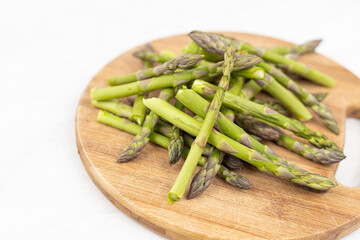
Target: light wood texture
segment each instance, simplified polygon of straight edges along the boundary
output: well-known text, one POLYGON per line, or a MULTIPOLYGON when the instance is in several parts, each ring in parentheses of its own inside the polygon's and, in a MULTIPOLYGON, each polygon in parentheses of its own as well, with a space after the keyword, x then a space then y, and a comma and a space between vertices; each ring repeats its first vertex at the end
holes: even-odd
MULTIPOLYGON (((146 147, 141 155, 131 162, 120 164, 115 162, 117 156, 133 137, 132 135, 96 122, 98 110, 90 105, 89 90, 96 86, 107 86, 107 77, 134 72, 142 68, 142 62, 131 55, 138 47, 123 54, 105 66, 90 82, 80 100, 76 116, 76 132, 78 149, 83 163, 90 177, 109 200, 123 212, 148 228, 170 239, 338 239, 360 227, 360 188, 351 188, 340 185, 326 193, 319 194, 307 191, 291 183, 263 173, 250 166, 241 173, 251 181, 252 186, 251 190, 238 190, 230 186, 218 177, 203 195, 191 200, 183 200, 172 205, 168 205, 166 196, 174 181, 181 167, 181 163, 170 167, 167 158, 167 151, 153 144, 146 147)), ((312 92, 330 92, 325 101, 333 112, 340 126, 340 135, 337 136, 324 128, 316 117, 312 120, 306 123, 311 128, 321 131, 342 147, 344 143, 344 123, 347 116, 360 117, 360 80, 337 63, 321 55, 313 53, 300 58, 300 61, 328 74, 337 80, 336 88, 330 89, 305 81, 300 83, 312 92)), ((275 145, 271 144, 272 149, 282 157, 309 171, 334 178, 337 165, 325 166, 314 163, 275 145)), ((170 50, 180 54, 182 47, 191 41, 186 35, 178 35, 151 42, 156 50, 170 50)), ((258 35, 235 33, 225 33, 258 46, 269 47, 290 44, 283 41, 258 35)))

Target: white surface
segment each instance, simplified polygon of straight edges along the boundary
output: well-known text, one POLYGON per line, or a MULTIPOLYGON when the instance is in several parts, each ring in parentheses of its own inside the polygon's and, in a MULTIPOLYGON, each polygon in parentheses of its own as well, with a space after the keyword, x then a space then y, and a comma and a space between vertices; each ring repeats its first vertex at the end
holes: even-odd
MULTIPOLYGON (((335 60, 360 76, 359 61, 360 1, 221 1, 221 5, 208 1, 177 1, 172 4, 168 1, 63 1, 34 0, 30 1, 0 1, 0 141, 1 156, 0 169, 0 239, 163 239, 126 216, 114 207, 98 190, 85 172, 76 150, 74 125, 76 107, 83 90, 92 76, 108 62, 128 49, 151 40, 170 35, 188 32, 193 29, 239 31, 267 35, 298 43, 315 38, 325 39, 319 48, 319 52, 335 60)), ((347 121, 346 153, 351 156, 340 166, 343 182, 360 182, 354 171, 359 172, 359 164, 353 168, 349 161, 359 162, 360 122, 347 121), (348 151, 358 152, 350 155, 348 151)), ((360 239, 359 230, 343 239, 360 239)))

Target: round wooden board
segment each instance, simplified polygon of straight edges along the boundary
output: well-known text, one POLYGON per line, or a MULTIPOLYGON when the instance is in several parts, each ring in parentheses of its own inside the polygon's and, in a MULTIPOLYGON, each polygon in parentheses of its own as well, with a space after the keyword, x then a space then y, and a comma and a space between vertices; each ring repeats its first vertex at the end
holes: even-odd
MULTIPOLYGON (((172 205, 167 204, 167 194, 181 167, 181 163, 170 167, 167 158, 167 151, 150 143, 139 157, 128 163, 120 164, 115 162, 117 156, 134 136, 102 124, 96 121, 98 110, 91 106, 89 92, 94 86, 107 86, 107 77, 134 72, 142 68, 142 62, 131 55, 140 46, 121 55, 101 69, 91 81, 85 90, 79 103, 76 116, 76 134, 79 153, 88 174, 105 196, 123 212, 157 233, 171 239, 337 239, 357 229, 360 225, 360 188, 349 188, 340 184, 326 193, 319 194, 307 191, 291 183, 260 172, 252 167, 248 167, 241 173, 251 181, 252 186, 251 190, 238 190, 230 186, 222 180, 217 178, 203 195, 191 200, 183 200, 172 205)), ((337 81, 336 87, 332 89, 325 88, 306 81, 300 83, 312 92, 330 92, 325 101, 333 112, 338 121, 341 133, 337 136, 323 127, 316 118, 306 123, 310 128, 321 131, 342 147, 344 143, 344 123, 347 116, 360 117, 360 80, 346 69, 324 56, 315 53, 300 57, 301 61, 334 77, 337 81)), ((314 163, 270 143, 271 147, 282 157, 310 171, 333 178, 338 165, 324 166, 314 163)), ((156 51, 169 50, 180 54, 182 47, 191 41, 186 35, 176 35, 151 42, 156 51)), ((224 33, 258 46, 267 47, 285 45, 289 43, 273 38, 250 34, 236 33, 224 33)))

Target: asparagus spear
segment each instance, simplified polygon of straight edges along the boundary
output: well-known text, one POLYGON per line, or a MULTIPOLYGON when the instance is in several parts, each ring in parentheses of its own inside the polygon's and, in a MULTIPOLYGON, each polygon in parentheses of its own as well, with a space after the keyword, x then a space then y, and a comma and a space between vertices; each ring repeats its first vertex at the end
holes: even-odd
POLYGON ((320 44, 322 40, 312 40, 299 45, 295 45, 287 47, 274 47, 270 49, 273 52, 284 56, 288 58, 295 59, 296 59, 300 56, 307 53, 311 53, 314 52, 316 47, 320 44))
MULTIPOLYGON (((254 150, 249 148, 214 130, 213 129, 208 140, 210 144, 223 151, 241 159, 255 166, 261 171, 267 172, 280 177, 290 180, 290 181, 314 190, 325 191, 337 185, 336 182, 329 178, 308 172, 282 159, 269 159, 254 150)), ((161 117, 194 136, 198 135, 202 124, 188 115, 178 110, 170 104, 158 98, 149 98, 145 100, 145 105, 161 117)))
POLYGON ((228 91, 236 95, 240 93, 244 84, 244 78, 239 76, 231 76, 231 78, 230 80, 231 86, 230 86, 228 91))
POLYGON ((230 47, 226 51, 223 69, 223 76, 220 81, 218 90, 215 95, 211 103, 207 114, 199 131, 199 133, 192 144, 190 151, 180 172, 171 189, 168 194, 168 202, 171 204, 181 199, 184 193, 196 166, 197 160, 201 155, 209 137, 212 129, 215 123, 216 117, 219 112, 221 106, 224 93, 227 89, 229 85, 230 79, 230 74, 232 70, 234 62, 234 48, 230 47))
POLYGON ((221 165, 221 166, 218 172, 218 175, 231 185, 241 189, 250 189, 251 186, 247 178, 244 177, 238 174, 227 169, 225 166, 221 165))
MULTIPOLYGON (((243 164, 241 160, 232 156, 233 155, 226 154, 224 157, 223 164, 232 170, 234 170, 238 168, 243 168, 243 164)), ((231 79, 230 83, 232 83, 232 87, 229 90, 232 94, 237 95, 241 94, 242 88, 244 81, 244 77, 232 76, 231 79)), ((235 118, 235 111, 231 109, 224 106, 222 106, 221 114, 222 113, 223 114, 229 119, 233 122, 234 122, 235 118)), ((220 125, 218 128, 219 128, 221 132, 221 128, 220 125)))
MULTIPOLYGON (((231 155, 226 155, 221 151, 215 150, 211 156, 208 160, 207 164, 195 175, 192 181, 188 196, 188 198, 193 198, 199 195, 204 191, 205 191, 210 184, 216 173, 220 167, 220 162, 224 159, 228 166, 232 167, 232 169, 239 168, 243 167, 243 164, 241 160, 231 155)), ((234 94, 240 94, 244 78, 240 77, 232 77, 230 81, 232 86, 228 91, 234 94)), ((229 118, 233 118, 234 120, 235 115, 234 110, 224 107, 221 112, 229 118)), ((250 184, 246 178, 242 177, 241 185, 237 187, 246 189, 250 189, 250 184)), ((203 116, 204 118, 205 112, 203 116)), ((238 181, 235 182, 238 183, 238 181)))
POLYGON ((303 156, 306 158, 318 163, 325 164, 329 164, 338 162, 345 158, 344 156, 336 151, 311 147, 306 144, 299 142, 276 127, 269 124, 260 120, 255 118, 255 117, 238 114, 236 119, 239 126, 243 127, 246 130, 263 138, 268 140, 275 141, 278 145, 283 146, 291 151, 303 156))
MULTIPOLYGON (((98 89, 95 88, 91 90, 91 99, 96 100, 106 100, 125 97, 164 88, 179 86, 198 78, 219 76, 222 72, 222 67, 223 62, 202 65, 196 68, 180 72, 176 72, 172 74, 155 77, 141 81, 132 82, 127 84, 116 86, 106 87, 98 89)), ((251 68, 251 66, 255 65, 261 61, 259 57, 252 55, 246 55, 235 59, 234 66, 234 70, 243 73, 244 77, 250 76, 251 77, 262 77, 264 73, 263 69, 257 67, 251 68)))
MULTIPOLYGON (((214 149, 214 147, 208 144, 207 143, 203 151, 202 155, 209 157, 213 153, 214 149)), ((195 139, 191 136, 189 134, 185 133, 183 136, 184 140, 184 142, 187 146, 191 147, 191 146, 195 139)))
POLYGON ((254 102, 259 104, 264 105, 272 109, 285 116, 290 116, 291 114, 282 104, 276 101, 267 100, 263 100, 255 98, 254 101, 254 102))
MULTIPOLYGON (((116 116, 103 110, 100 110, 98 115, 97 120, 102 123, 113 127, 121 130, 125 131, 134 135, 138 135, 142 132, 142 127, 135 123, 130 121, 130 120, 116 116)), ((169 138, 166 137, 158 133, 154 132, 152 132, 149 136, 150 141, 151 141, 164 148, 167 148, 169 143, 169 138)))
POLYGON ((204 56, 202 55, 189 54, 185 54, 153 68, 143 69, 145 70, 139 70, 138 72, 121 76, 111 77, 108 81, 110 85, 119 85, 128 83, 136 81, 140 81, 165 74, 170 74, 174 73, 176 69, 188 69, 192 67, 200 61, 204 56))
POLYGON ((155 54, 155 52, 151 45, 150 44, 146 44, 144 48, 141 49, 134 52, 133 55, 134 56, 139 58, 144 62, 145 68, 151 68, 153 65, 153 61, 151 59, 151 55, 155 54))
POLYGON ((255 47, 240 41, 236 39, 219 34, 202 32, 198 31, 192 31, 189 35, 195 43, 208 52, 213 53, 220 55, 224 50, 224 46, 228 44, 232 45, 239 50, 243 49, 248 51, 249 53, 257 55, 262 58, 266 61, 272 62, 285 68, 291 72, 295 73, 308 79, 316 83, 329 87, 333 87, 335 84, 335 80, 329 76, 316 70, 309 67, 302 63, 293 60, 268 50, 260 48, 255 47))
POLYGON ((163 51, 159 53, 161 54, 156 53, 151 44, 146 44, 144 47, 144 48, 138 50, 133 53, 133 56, 139 58, 144 61, 148 61, 152 63, 163 63, 169 61, 178 57, 176 54, 168 51, 163 51))
MULTIPOLYGON (((159 121, 157 125, 154 127, 154 131, 160 133, 165 136, 169 138, 170 138, 172 134, 172 130, 174 125, 166 123, 162 121, 159 121)), ((184 133, 183 136, 184 144, 190 148, 194 140, 194 138, 188 134, 184 133)), ((210 156, 214 150, 214 149, 211 145, 207 144, 204 149, 203 154, 205 156, 210 156)))
MULTIPOLYGON (((254 116, 293 132, 298 136, 306 139, 312 144, 317 147, 329 149, 337 151, 340 153, 342 153, 341 149, 333 142, 329 139, 323 134, 319 132, 314 131, 308 128, 300 122, 282 115, 267 107, 253 102, 227 92, 225 93, 224 104, 228 107, 240 112, 241 113, 249 113, 254 116)), ((198 93, 208 98, 212 98, 217 89, 217 87, 209 83, 200 80, 196 80, 193 84, 192 89, 198 93)))
POLYGON ((304 88, 303 88, 298 84, 279 69, 269 64, 263 62, 261 63, 257 64, 263 68, 277 80, 278 82, 291 91, 300 99, 301 99, 303 103, 311 108, 319 117, 324 125, 332 131, 337 134, 339 133, 339 129, 336 121, 330 110, 322 103, 316 99, 313 95, 304 88))
MULTIPOLYGON (((171 166, 172 165, 178 162, 181 156, 182 151, 184 146, 184 141, 181 130, 175 126, 173 125, 171 129, 170 141, 168 149, 169 162, 171 166)), ((184 106, 178 101, 175 103, 175 107, 179 109, 179 110, 183 110, 184 106)))
POLYGON ((139 95, 135 100, 132 110, 132 113, 129 119, 139 124, 140 125, 142 125, 144 121, 146 112, 146 108, 144 104, 143 103, 144 95, 139 95))
MULTIPOLYGON (((142 126, 141 133, 135 136, 131 143, 127 146, 124 149, 119 156, 117 160, 119 162, 126 162, 138 156, 143 148, 146 146, 150 139, 149 137, 154 127, 157 123, 159 119, 159 118, 155 113, 151 111, 146 117, 145 121, 143 126, 142 126)), ((167 101, 174 95, 174 91, 172 88, 168 88, 162 90, 159 95, 159 98, 164 100, 167 101)), ((138 125, 141 125, 138 121, 138 125)))
POLYGON ((123 117, 129 118, 131 115, 133 110, 131 109, 133 108, 119 101, 110 100, 108 101, 102 101, 92 100, 91 103, 94 106, 98 108, 106 110, 118 116, 123 117))
MULTIPOLYGON (((244 81, 244 78, 242 77, 231 77, 230 83, 233 85, 229 88, 229 92, 233 93, 233 94, 237 95, 241 93, 241 89, 244 81)), ((235 117, 235 113, 233 110, 223 106, 221 111, 225 116, 233 121, 234 121, 235 117)))

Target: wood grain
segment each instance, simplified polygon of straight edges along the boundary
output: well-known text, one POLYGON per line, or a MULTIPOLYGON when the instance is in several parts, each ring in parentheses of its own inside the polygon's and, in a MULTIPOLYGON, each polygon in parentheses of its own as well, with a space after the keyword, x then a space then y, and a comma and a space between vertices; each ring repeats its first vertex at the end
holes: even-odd
MULTIPOLYGON (((104 125, 96 121, 98 110, 90 105, 89 90, 96 86, 107 86, 107 77, 134 72, 142 68, 142 62, 131 55, 139 46, 119 56, 99 71, 86 88, 79 103, 76 115, 76 133, 78 149, 83 163, 90 177, 107 198, 123 212, 148 228, 170 239, 338 239, 360 227, 360 188, 351 188, 341 185, 325 193, 320 194, 307 191, 288 182, 260 172, 252 167, 248 167, 241 173, 251 181, 252 186, 251 190, 236 190, 220 179, 216 179, 206 192, 197 198, 190 200, 185 199, 173 205, 168 205, 166 196, 180 169, 181 164, 170 167, 167 160, 167 151, 153 144, 146 147, 141 155, 133 161, 123 164, 116 163, 115 159, 121 151, 132 139, 132 135, 104 125)), ((360 117, 360 80, 350 72, 335 62, 321 55, 314 53, 299 58, 301 61, 334 77, 337 81, 336 88, 328 89, 306 81, 300 83, 312 92, 330 92, 325 102, 333 112, 339 124, 341 133, 337 136, 324 128, 316 117, 305 125, 322 132, 342 147, 344 143, 345 121, 346 116, 360 117)), ((337 165, 325 166, 314 163, 284 149, 271 144, 272 149, 282 157, 309 171, 334 178, 337 165)), ((176 35, 151 42, 156 50, 169 50, 180 53, 183 46, 191 41, 184 35, 176 35)), ((280 40, 257 35, 238 33, 225 33, 258 46, 268 47, 291 44, 280 40)))

